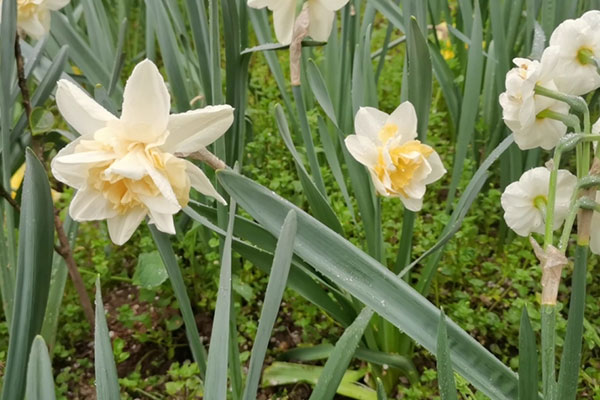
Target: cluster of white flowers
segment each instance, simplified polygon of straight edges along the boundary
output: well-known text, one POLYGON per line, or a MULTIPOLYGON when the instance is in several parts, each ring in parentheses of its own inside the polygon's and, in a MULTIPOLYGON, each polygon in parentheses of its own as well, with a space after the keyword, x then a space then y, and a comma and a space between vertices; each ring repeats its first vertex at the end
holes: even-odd
POLYGON ((563 122, 547 117, 548 112, 565 113, 570 109, 565 103, 535 93, 536 86, 572 95, 582 95, 600 87, 600 77, 593 59, 600 59, 600 11, 594 10, 586 13, 579 19, 565 21, 558 26, 551 36, 549 46, 544 51, 540 61, 517 58, 513 60, 516 66, 506 75, 506 91, 500 95, 500 103, 503 109, 504 121, 514 134, 515 141, 522 150, 540 147, 547 150, 552 149, 568 129, 563 122))
MULTIPOLYGON (((544 51, 540 61, 517 58, 513 60, 516 66, 506 75, 506 91, 500 95, 504 121, 513 133, 516 144, 523 150, 540 147, 547 150, 554 148, 567 131, 567 126, 562 122, 560 117, 569 113, 570 106, 566 103, 540 94, 540 92, 548 91, 577 96, 586 94, 600 87, 600 76, 595 62, 600 59, 600 11, 594 10, 586 13, 578 19, 567 20, 560 24, 552 34, 548 46, 544 51)), ((504 217, 509 227, 522 236, 527 236, 533 232, 544 233, 550 177, 550 171, 543 166, 525 172, 518 182, 511 183, 502 195, 501 202, 505 212, 504 217)), ((570 200, 577 184, 577 178, 568 170, 558 170, 553 226, 554 230, 560 228, 569 212, 570 200)), ((592 229, 591 248, 594 253, 600 253, 600 232, 596 233, 592 229)), ((600 216, 595 215, 593 220, 600 223, 600 216)))
MULTIPOLYGON (((324 42, 328 40, 335 20, 335 12, 345 6, 350 0, 307 0, 303 5, 309 15, 309 23, 308 34, 315 40, 324 42)), ((248 5, 253 8, 261 9, 266 7, 273 12, 273 20, 276 36, 278 41, 283 44, 290 44, 292 40, 295 23, 297 15, 297 0, 248 0, 248 5)))

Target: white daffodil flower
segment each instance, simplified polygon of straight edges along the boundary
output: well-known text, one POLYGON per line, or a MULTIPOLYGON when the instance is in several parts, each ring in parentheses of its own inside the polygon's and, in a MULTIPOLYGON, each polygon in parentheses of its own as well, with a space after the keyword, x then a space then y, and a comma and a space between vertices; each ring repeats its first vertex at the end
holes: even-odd
POLYGON ((406 208, 412 211, 418 211, 422 208, 423 200, 427 185, 436 181, 444 175, 446 171, 439 156, 433 148, 416 140, 417 134, 417 117, 413 105, 409 102, 404 102, 390 115, 376 109, 368 107, 360 108, 355 119, 356 135, 350 135, 344 140, 349 151, 355 159, 368 168, 377 192, 382 196, 391 197, 399 197, 406 208))
POLYGON ((600 87, 600 77, 594 64, 591 60, 591 56, 600 59, 600 10, 587 11, 581 18, 565 20, 555 29, 550 38, 549 45, 558 47, 559 51, 557 55, 559 60, 555 73, 554 80, 560 92, 576 95, 585 94, 600 87))
POLYGON ((556 146, 561 137, 566 133, 567 129, 566 125, 560 121, 549 118, 542 118, 539 114, 546 110, 566 114, 569 110, 569 106, 565 103, 543 96, 535 94, 534 89, 537 84, 551 90, 557 90, 555 83, 551 78, 556 66, 558 47, 549 47, 544 51, 541 62, 522 58, 515 58, 513 61, 516 66, 507 73, 505 82, 506 91, 500 95, 499 101, 503 109, 503 118, 506 124, 513 132, 515 141, 520 149, 524 150, 539 147, 549 150, 556 146))
POLYGON ((189 161, 179 158, 175 154, 188 154, 202 149, 224 134, 233 122, 233 109, 228 105, 216 106, 170 115, 170 97, 164 81, 156 66, 148 59, 136 66, 125 87, 121 118, 117 118, 71 82, 64 80, 58 82, 56 100, 59 110, 65 119, 81 136, 61 150, 52 161, 52 172, 56 179, 78 190, 68 210, 75 221, 107 220, 110 237, 114 243, 120 245, 126 242, 147 215, 160 231, 175 234, 173 215, 188 203, 190 187, 225 203, 201 169, 189 161))
MULTIPOLYGON (((307 7, 310 21, 309 26, 309 35, 315 40, 324 42, 328 40, 332 29, 335 18, 335 12, 347 4, 349 0, 307 0, 303 7, 307 7)), ((273 12, 274 27, 277 39, 281 44, 291 44, 296 17, 297 0, 248 0, 249 7, 260 9, 266 7, 273 12)))
MULTIPOLYGON (((31 37, 35 39, 39 39, 48 33, 50 29, 50 24, 51 18, 50 11, 59 10, 68 4, 70 0, 17 0, 17 28, 31 37)), ((2 0, 0 0, 0 17, 1 15, 2 0)))
MULTIPOLYGON (((545 230, 545 219, 550 177, 550 171, 544 167, 538 167, 525 172, 518 181, 507 186, 501 197, 501 203, 504 210, 504 218, 508 226, 520 236, 527 236, 533 232, 544 234, 545 230)), ((556 196, 554 215, 554 230, 558 229, 563 223, 569 211, 569 204, 571 196, 577 185, 577 178, 567 170, 559 170, 557 175, 556 196)))

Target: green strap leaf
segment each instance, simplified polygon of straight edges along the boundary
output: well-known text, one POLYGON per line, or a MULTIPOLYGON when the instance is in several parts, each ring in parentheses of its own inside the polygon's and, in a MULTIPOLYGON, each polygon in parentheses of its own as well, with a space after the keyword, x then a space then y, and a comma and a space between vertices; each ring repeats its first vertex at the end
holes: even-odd
POLYGON ((19 229, 18 258, 13 319, 11 326, 8 353, 2 392, 2 400, 22 399, 24 396, 28 356, 35 336, 41 332, 48 295, 51 272, 54 237, 54 229, 53 208, 49 185, 45 169, 31 150, 26 150, 26 170, 23 188, 19 229))
POLYGON ((538 386, 539 382, 538 365, 538 358, 535 335, 533 331, 526 307, 524 307, 522 313, 520 324, 519 339, 519 400, 536 400, 538 397, 538 386))
POLYGON ((100 278, 96 278, 96 292, 95 301, 96 305, 95 316, 95 348, 94 346, 96 391, 98 400, 114 400, 120 398, 120 390, 114 357, 106 319, 104 306, 101 293, 100 278))
POLYGON ((454 377, 454 372, 450 355, 446 325, 446 318, 442 310, 440 313, 440 320, 438 328, 437 349, 437 361, 438 383, 442 400, 457 400, 456 384, 454 377))
POLYGON ((293 252, 293 243, 296 235, 297 221, 295 212, 291 210, 286 217, 278 242, 266 291, 264 302, 254 343, 252 350, 248 373, 247 381, 243 398, 245 400, 251 400, 256 399, 257 391, 263 364, 269 341, 274 324, 276 320, 278 311, 288 278, 293 252))
POLYGON ((210 342, 205 383, 205 390, 204 394, 207 399, 225 400, 227 396, 227 376, 228 358, 223 355, 228 354, 229 338, 229 328, 232 292, 231 286, 232 274, 232 240, 236 209, 236 204, 233 199, 230 205, 228 226, 224 244, 222 258, 219 281, 219 286, 210 342))
POLYGON ((29 358, 27 374, 27 379, 26 396, 27 400, 55 400, 55 389, 52 368, 47 346, 42 337, 38 335, 33 342, 29 358))
MULTIPOLYGON (((247 178, 230 171, 219 171, 217 174, 224 188, 254 218, 274 235, 278 235, 284 218, 292 208, 298 213, 298 232, 294 251, 307 262, 324 275, 333 280, 366 305, 391 322, 420 344, 430 351, 435 352, 437 326, 439 322, 439 310, 432 304, 402 280, 397 278, 391 271, 291 203, 247 178)), ((514 399, 517 395, 518 380, 516 375, 457 325, 449 321, 448 328, 452 358, 457 370, 476 387, 494 399, 514 399)))

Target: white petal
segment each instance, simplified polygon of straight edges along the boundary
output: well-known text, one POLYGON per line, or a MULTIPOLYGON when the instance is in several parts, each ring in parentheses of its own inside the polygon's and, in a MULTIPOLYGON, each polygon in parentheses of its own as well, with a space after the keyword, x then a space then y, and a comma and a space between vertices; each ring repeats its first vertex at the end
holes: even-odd
POLYGON ((146 169, 147 173, 151 178, 154 183, 157 187, 162 195, 169 201, 175 205, 179 204, 170 182, 166 176, 151 165, 147 162, 145 162, 146 169))
POLYGON ((335 13, 324 6, 320 0, 309 0, 308 4, 309 22, 309 35, 316 41, 326 42, 329 38, 335 19, 335 13))
POLYGON ((140 201, 147 207, 149 211, 156 213, 171 214, 171 215, 177 213, 181 208, 179 204, 175 204, 167 199, 163 196, 147 196, 138 194, 137 196, 140 201))
POLYGON ((425 184, 429 184, 434 182, 440 179, 447 171, 444 166, 437 152, 434 151, 427 159, 427 161, 431 167, 431 172, 424 181, 425 184))
MULTIPOLYGON (((600 213, 594 212, 592 217, 590 237, 590 250, 595 254, 600 255, 600 213)), ((600 194, 598 191, 595 198, 596 202, 600 202, 600 194)))
POLYGON ((174 114, 169 117, 168 129, 169 133, 166 140, 165 144, 161 146, 162 150, 169 153, 181 152, 179 153, 189 154, 211 144, 225 133, 232 124, 234 119, 233 108, 228 105, 221 105, 219 106, 210 106, 202 109, 194 110, 179 114, 174 114))
POLYGON ((121 214, 107 220, 110 239, 117 245, 121 245, 128 241, 147 214, 147 210, 141 207, 133 209, 125 214, 121 214))
POLYGON ((404 206, 409 210, 415 212, 417 212, 421 210, 423 205, 423 198, 414 198, 406 197, 402 195, 399 195, 400 198, 404 206))
POLYGON ((192 163, 186 160, 186 172, 190 179, 191 186, 197 191, 205 195, 210 196, 214 198, 223 204, 228 204, 223 198, 216 190, 208 178, 201 169, 192 163))
POLYGON ((69 209, 69 213, 75 221, 88 221, 101 220, 115 217, 117 215, 117 211, 112 206, 110 202, 98 191, 84 188, 84 189, 77 191, 71 202, 69 209))
POLYGON ((118 119, 104 108, 73 83, 62 78, 57 84, 56 101, 59 111, 68 123, 78 132, 82 135, 91 135, 100 129, 105 127, 108 121, 118 119))
POLYGON ((18 19, 18 27, 24 31, 30 36, 34 39, 39 39, 46 35, 49 31, 50 27, 50 16, 48 10, 39 10, 33 14, 28 18, 24 18, 18 19))
POLYGON ((44 5, 47 9, 56 11, 66 6, 70 1, 71 0, 45 0, 44 5))
POLYGON ((324 7, 332 11, 336 11, 340 9, 346 5, 349 1, 350 0, 318 0, 322 5, 324 7))
POLYGON ((176 232, 174 224, 173 215, 169 214, 161 213, 150 210, 150 223, 156 225, 157 229, 165 233, 173 235, 177 233, 176 232))
POLYGON ((412 103, 406 101, 399 105, 393 113, 388 117, 387 123, 395 124, 398 128, 398 132, 402 139, 401 143, 406 141, 415 139, 417 136, 417 128, 418 122, 416 112, 412 103))
POLYGON ((378 163, 378 152, 377 148, 371 140, 364 136, 354 135, 350 135, 345 138, 345 145, 352 156, 359 162, 367 167, 372 168, 378 163))
POLYGON ((273 20, 276 36, 278 41, 283 44, 291 44, 295 20, 296 4, 296 0, 278 0, 279 4, 273 11, 273 20))
POLYGON ((355 130, 357 135, 369 137, 374 143, 381 143, 379 139, 379 133, 384 126, 388 119, 389 115, 375 108, 369 107, 361 107, 358 111, 355 117, 355 130))
POLYGON ((127 134, 130 140, 144 142, 151 142, 164 133, 167 128, 170 110, 170 96, 162 76, 153 62, 147 59, 137 64, 127 82, 124 91, 124 99, 121 120, 127 124, 130 128, 127 134))
POLYGON ((124 157, 113 162, 104 172, 107 175, 115 174, 127 178, 134 180, 139 180, 147 175, 147 165, 141 158, 139 152, 135 151, 126 154, 124 157))
POLYGON ((73 187, 78 189, 84 186, 87 178, 87 169, 79 168, 74 168, 70 165, 61 163, 60 158, 73 154, 81 139, 83 138, 78 138, 70 143, 59 151, 59 153, 52 159, 51 166, 52 175, 59 181, 73 187))
POLYGON ((270 4, 271 0, 249 0, 248 2, 248 6, 254 8, 260 9, 266 7, 270 4))

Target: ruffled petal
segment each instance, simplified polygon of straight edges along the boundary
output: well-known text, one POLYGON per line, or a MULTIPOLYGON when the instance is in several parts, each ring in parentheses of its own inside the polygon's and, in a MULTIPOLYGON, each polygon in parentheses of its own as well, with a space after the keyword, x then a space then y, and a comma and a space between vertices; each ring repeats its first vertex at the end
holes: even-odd
POLYGON ((387 122, 389 115, 375 108, 369 107, 361 107, 355 117, 355 130, 357 135, 368 137, 375 143, 382 143, 379 139, 379 133, 387 122))
POLYGON ((126 135, 129 140, 147 143, 153 142, 166 131, 169 119, 170 107, 170 97, 163 78, 155 64, 147 59, 137 64, 127 82, 124 91, 123 109, 121 119, 128 127, 126 135))
POLYGON ((405 101, 396 108, 389 117, 386 123, 396 125, 398 128, 398 134, 402 137, 400 144, 413 139, 417 138, 417 128, 418 122, 416 112, 412 103, 405 101))
POLYGON ((370 168, 374 168, 378 161, 378 152, 377 148, 371 140, 365 136, 353 135, 348 135, 345 140, 345 145, 352 156, 360 163, 370 168))
POLYGON ((186 172, 189 176, 191 185, 194 189, 200 193, 214 198, 221 203, 225 205, 227 203, 214 187, 208 178, 201 169, 192 163, 186 160, 186 172))
POLYGON ((107 220, 109 235, 112 241, 117 245, 122 245, 128 241, 147 214, 147 210, 141 207, 137 207, 124 214, 118 215, 107 220))
POLYGON ((62 79, 57 83, 56 102, 59 110, 66 121, 70 125, 83 136, 93 134, 106 126, 108 121, 118 119, 94 100, 82 90, 74 84, 67 80, 62 79))
POLYGON ((234 119, 233 108, 228 105, 221 105, 219 106, 210 106, 202 109, 194 110, 179 114, 174 114, 169 117, 168 129, 169 133, 165 142, 161 147, 162 150, 169 153, 178 153, 188 154, 192 153, 211 144, 220 137, 229 129, 232 124, 234 119))
POLYGON ((70 216, 76 221, 90 221, 101 220, 115 217, 117 215, 117 211, 112 206, 110 202, 98 191, 91 189, 84 188, 84 189, 77 191, 71 202, 69 209, 70 216))

